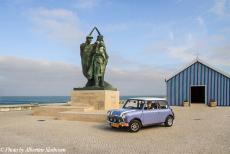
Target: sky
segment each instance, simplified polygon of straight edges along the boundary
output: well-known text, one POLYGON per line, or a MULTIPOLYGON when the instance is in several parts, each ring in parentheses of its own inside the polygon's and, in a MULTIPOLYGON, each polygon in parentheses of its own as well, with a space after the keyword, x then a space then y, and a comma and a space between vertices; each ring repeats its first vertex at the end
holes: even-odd
POLYGON ((120 95, 165 95, 166 91, 165 79, 182 67, 192 61, 197 57, 215 67, 229 74, 230 70, 230 0, 146 0, 142 1, 138 0, 38 0, 0 0, 0 96, 57 96, 70 95, 73 87, 83 87, 86 81, 81 71, 80 44, 84 42, 86 37, 95 25, 104 37, 105 43, 109 57, 105 79, 120 91, 120 95))

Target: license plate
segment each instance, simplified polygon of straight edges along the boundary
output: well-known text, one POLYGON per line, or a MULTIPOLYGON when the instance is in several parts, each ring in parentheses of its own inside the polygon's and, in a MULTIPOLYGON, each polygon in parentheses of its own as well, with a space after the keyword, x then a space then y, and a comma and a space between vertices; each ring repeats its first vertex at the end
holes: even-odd
POLYGON ((112 125, 110 126, 118 128, 119 126, 119 124, 117 123, 112 123, 112 125))

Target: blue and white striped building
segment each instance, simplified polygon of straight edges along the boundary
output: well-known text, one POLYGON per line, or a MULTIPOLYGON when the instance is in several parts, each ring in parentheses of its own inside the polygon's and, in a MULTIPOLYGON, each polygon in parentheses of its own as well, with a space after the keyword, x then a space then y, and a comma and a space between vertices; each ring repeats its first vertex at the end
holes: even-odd
POLYGON ((167 99, 170 105, 178 106, 182 105, 184 101, 188 101, 190 103, 202 103, 207 104, 211 101, 216 101, 218 106, 230 106, 230 76, 227 74, 213 67, 199 59, 196 59, 191 63, 174 74, 166 80, 167 88, 167 99))

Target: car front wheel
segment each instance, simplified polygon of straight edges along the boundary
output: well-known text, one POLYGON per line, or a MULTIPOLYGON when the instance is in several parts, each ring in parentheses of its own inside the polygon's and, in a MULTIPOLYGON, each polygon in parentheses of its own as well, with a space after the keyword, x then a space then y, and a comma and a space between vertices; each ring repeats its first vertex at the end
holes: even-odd
POLYGON ((137 120, 132 120, 129 124, 129 126, 128 130, 132 132, 138 132, 139 131, 141 127, 141 123, 137 120))
POLYGON ((172 116, 168 116, 166 119, 165 124, 166 127, 171 127, 173 124, 173 120, 174 120, 172 116))

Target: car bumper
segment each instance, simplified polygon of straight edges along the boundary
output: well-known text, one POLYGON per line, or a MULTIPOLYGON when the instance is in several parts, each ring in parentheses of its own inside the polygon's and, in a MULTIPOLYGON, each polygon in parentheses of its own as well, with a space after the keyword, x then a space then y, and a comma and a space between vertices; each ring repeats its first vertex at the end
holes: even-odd
POLYGON ((113 127, 117 128, 122 127, 128 127, 130 125, 127 123, 123 122, 119 123, 115 123, 108 121, 107 121, 110 126, 113 127))

